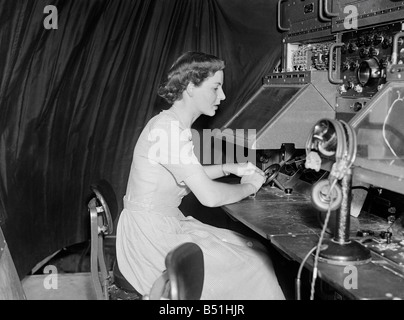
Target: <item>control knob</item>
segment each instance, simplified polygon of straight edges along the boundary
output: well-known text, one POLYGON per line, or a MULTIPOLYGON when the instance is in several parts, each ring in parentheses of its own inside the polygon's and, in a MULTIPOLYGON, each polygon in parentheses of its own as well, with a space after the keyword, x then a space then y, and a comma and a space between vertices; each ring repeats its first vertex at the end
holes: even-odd
POLYGON ((363 91, 363 87, 359 84, 358 84, 354 86, 354 91, 356 91, 358 93, 362 93, 363 91))
POLYGON ((343 62, 342 67, 342 71, 348 71, 346 70, 350 69, 350 63, 348 61, 344 61, 346 62, 343 62))
POLYGON ((342 84, 341 87, 340 85, 338 89, 340 93, 340 94, 345 93, 349 90, 354 88, 354 86, 352 82, 350 81, 346 82, 348 83, 342 84))
POLYGON ((371 35, 367 35, 366 37, 365 35, 364 41, 364 45, 366 46, 370 46, 372 43, 372 37, 371 35))
POLYGON ((347 46, 345 44, 341 46, 341 54, 346 54, 347 50, 347 46))
POLYGON ((380 51, 379 49, 372 47, 370 47, 369 50, 369 56, 371 57, 378 56, 380 51))
POLYGON ((349 53, 353 53, 357 51, 358 48, 356 44, 352 42, 348 45, 348 51, 349 53))
POLYGON ((380 44, 384 39, 384 37, 382 35, 378 34, 376 34, 373 38, 373 45, 376 46, 380 44))
POLYGON ((388 38, 384 38, 384 40, 382 42, 382 48, 385 49, 389 48, 392 44, 392 38, 390 37, 386 37, 388 38))
POLYGON ((367 57, 367 56, 369 52, 369 48, 362 48, 359 50, 359 54, 360 58, 364 59, 363 58, 367 57))
POLYGON ((352 61, 350 64, 350 70, 353 71, 359 66, 359 62, 357 61, 352 61))
POLYGON ((356 45, 359 47, 363 46, 364 44, 364 38, 361 36, 359 36, 356 41, 356 45))

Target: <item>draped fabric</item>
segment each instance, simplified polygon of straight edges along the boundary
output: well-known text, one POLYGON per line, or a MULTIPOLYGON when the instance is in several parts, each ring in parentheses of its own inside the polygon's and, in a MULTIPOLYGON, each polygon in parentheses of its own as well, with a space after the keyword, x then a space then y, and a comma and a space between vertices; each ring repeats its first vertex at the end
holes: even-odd
POLYGON ((40 261, 58 249, 89 239, 89 221, 87 206, 91 183, 99 179, 107 179, 114 188, 121 210, 134 147, 141 130, 149 119, 168 105, 155 94, 173 60, 184 51, 195 50, 215 54, 226 61, 224 88, 227 98, 214 118, 201 117, 196 126, 208 128, 219 127, 242 106, 261 84, 262 77, 272 70, 280 57, 281 47, 281 36, 276 29, 276 0, 104 0, 0 0, 0 225, 4 233, 19 275, 23 276, 40 261), (45 29, 44 21, 48 16, 43 9, 50 4, 57 8, 57 29, 45 29))

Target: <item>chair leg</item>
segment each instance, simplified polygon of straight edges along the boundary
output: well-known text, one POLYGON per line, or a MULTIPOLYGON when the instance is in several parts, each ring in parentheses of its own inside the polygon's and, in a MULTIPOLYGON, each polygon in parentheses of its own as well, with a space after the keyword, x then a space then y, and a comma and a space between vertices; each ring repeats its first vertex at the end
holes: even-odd
POLYGON ((109 292, 108 294, 109 280, 110 279, 106 266, 104 252, 103 247, 104 249, 103 242, 103 236, 100 234, 98 237, 98 261, 100 269, 101 277, 101 282, 105 300, 109 300, 109 292))
POLYGON ((97 258, 99 248, 98 233, 98 215, 96 209, 95 202, 95 198, 90 201, 89 207, 90 211, 91 227, 91 275, 93 284, 96 294, 98 300, 103 300, 104 298, 103 292, 101 286, 99 278, 98 263, 98 256, 97 258))

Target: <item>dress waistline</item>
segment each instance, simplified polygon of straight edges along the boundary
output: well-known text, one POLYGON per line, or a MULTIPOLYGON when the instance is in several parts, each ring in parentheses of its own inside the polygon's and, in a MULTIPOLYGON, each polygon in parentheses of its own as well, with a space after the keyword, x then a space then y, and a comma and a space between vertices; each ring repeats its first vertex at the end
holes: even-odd
POLYGON ((147 214, 154 214, 164 216, 174 217, 178 217, 181 215, 181 211, 178 209, 178 205, 169 203, 165 204, 154 204, 145 202, 135 201, 129 201, 125 195, 123 201, 124 205, 124 209, 131 211, 143 213, 143 212, 147 211, 147 214))

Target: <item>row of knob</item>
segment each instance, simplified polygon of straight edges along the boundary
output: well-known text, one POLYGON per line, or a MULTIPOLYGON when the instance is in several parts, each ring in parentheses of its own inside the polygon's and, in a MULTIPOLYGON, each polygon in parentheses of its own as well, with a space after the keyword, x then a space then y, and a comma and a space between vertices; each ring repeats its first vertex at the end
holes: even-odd
MULTIPOLYGON (((358 51, 360 55, 367 55, 374 56, 379 54, 380 49, 374 47, 381 45, 381 48, 386 49, 392 46, 392 36, 385 37, 381 36, 374 37, 372 41, 366 40, 370 36, 364 37, 360 37, 354 42, 350 42, 341 47, 341 53, 343 54, 348 53, 352 54, 358 51)), ((402 39, 399 44, 400 46, 402 43, 402 39)))
POLYGON ((359 36, 356 40, 356 45, 359 47, 365 46, 369 46, 374 45, 372 46, 377 46, 381 44, 386 48, 390 46, 392 41, 392 40, 391 36, 385 37, 384 36, 380 34, 375 34, 377 35, 371 35, 359 36))
MULTIPOLYGON (((359 48, 356 44, 351 42, 347 45, 342 46, 341 51, 342 54, 346 54, 347 52, 351 54, 357 52, 360 54, 358 55, 369 55, 374 56, 379 54, 380 50, 380 49, 373 47, 375 46, 365 47, 359 48)), ((386 47, 382 46, 383 49, 387 49, 389 47, 386 47)), ((391 43, 388 45, 391 46, 391 43)))
POLYGON ((354 84, 353 82, 349 81, 348 82, 342 85, 338 88, 338 90, 340 94, 345 93, 349 90, 352 89, 356 92, 358 93, 362 93, 363 91, 363 86, 359 84, 354 84))
MULTIPOLYGON (((358 60, 350 61, 351 60, 347 60, 343 62, 342 65, 341 71, 344 72, 349 70, 350 71, 354 71, 359 67, 360 63, 358 60)), ((384 59, 376 60, 375 58, 375 61, 377 61, 380 69, 386 68, 388 64, 388 62, 384 59)))
MULTIPOLYGON (((377 41, 374 40, 376 37, 371 41, 366 41, 366 37, 360 37, 354 42, 350 42, 347 44, 343 45, 341 49, 343 54, 347 53, 356 53, 359 49, 359 54, 363 53, 371 55, 378 55, 380 50, 375 47, 381 44, 381 49, 387 49, 392 46, 393 38, 390 36, 387 37, 379 36, 377 38, 377 41)), ((401 37, 398 41, 398 45, 401 46, 404 42, 401 37)))

